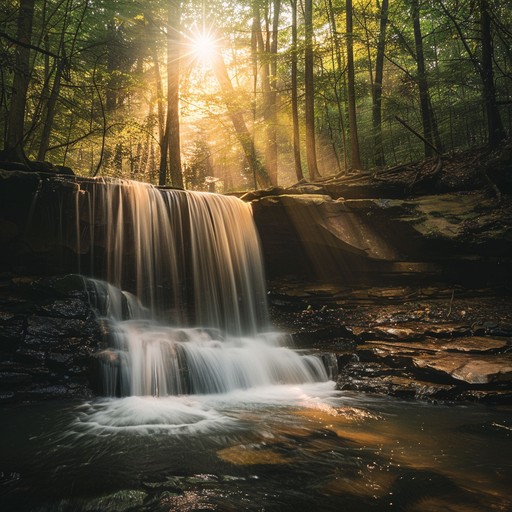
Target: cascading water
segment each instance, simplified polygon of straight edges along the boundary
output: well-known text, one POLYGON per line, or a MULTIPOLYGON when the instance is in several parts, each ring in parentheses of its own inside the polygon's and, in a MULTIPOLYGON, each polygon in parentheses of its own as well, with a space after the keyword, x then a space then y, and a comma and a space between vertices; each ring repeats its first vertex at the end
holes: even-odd
POLYGON ((258 238, 250 206, 234 197, 170 190, 161 190, 149 185, 130 181, 112 181, 90 188, 80 200, 78 225, 85 227, 79 245, 94 248, 104 244, 102 263, 91 249, 91 273, 105 276, 106 281, 93 281, 89 289, 110 323, 114 344, 100 355, 105 374, 104 383, 106 395, 126 395, 153 396, 220 393, 260 386, 327 381, 328 377, 321 359, 315 356, 301 355, 286 347, 287 336, 269 332, 263 268, 258 238), (131 292, 120 292, 127 287, 131 292))
MULTIPOLYGON (((72 317, 88 313, 71 309, 85 298, 79 283, 84 282, 92 303, 108 324, 111 342, 98 356, 105 369, 105 396, 88 400, 61 400, 8 404, 8 394, 0 391, 0 440, 0 510, 27 512, 122 512, 182 512, 194 510, 294 511, 467 510, 478 512, 512 510, 510 451, 511 412, 504 404, 430 404, 335 390, 319 358, 301 354, 283 346, 286 338, 269 330, 260 253, 249 206, 233 198, 160 189, 129 182, 85 180, 59 182, 54 178, 40 182, 26 244, 37 249, 38 261, 50 274, 61 260, 60 273, 75 271, 78 252, 83 279, 57 279, 45 309, 69 314, 73 326, 85 325, 72 317), (77 299, 60 304, 60 292, 77 299)), ((29 349, 18 355, 38 361, 31 367, 37 375, 42 355, 52 361, 50 371, 67 355, 56 350, 59 321, 48 323, 49 338, 44 338, 40 315, 27 341, 29 349), (29 347, 40 333, 45 353, 29 347)), ((9 326, 0 336, 9 345, 9 331, 19 324, 16 313, 8 313, 0 323, 9 326)), ((17 362, 2 365, 1 383, 13 377, 17 362)), ((70 338, 69 345, 85 358, 90 354, 70 338)))

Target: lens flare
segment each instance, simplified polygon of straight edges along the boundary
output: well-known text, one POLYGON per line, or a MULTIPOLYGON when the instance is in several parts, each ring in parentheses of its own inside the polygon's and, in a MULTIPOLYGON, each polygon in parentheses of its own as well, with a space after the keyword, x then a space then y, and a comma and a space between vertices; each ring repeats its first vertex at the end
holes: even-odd
POLYGON ((190 44, 190 53, 200 62, 204 64, 210 63, 218 49, 217 41, 213 33, 207 32, 197 32, 190 37, 189 46, 190 44))

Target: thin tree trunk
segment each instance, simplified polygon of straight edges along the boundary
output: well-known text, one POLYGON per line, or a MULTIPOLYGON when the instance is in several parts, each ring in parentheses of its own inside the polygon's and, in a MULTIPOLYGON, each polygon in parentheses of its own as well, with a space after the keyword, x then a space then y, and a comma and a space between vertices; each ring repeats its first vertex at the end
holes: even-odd
POLYGON ((506 135, 496 101, 496 90, 494 81, 493 62, 493 46, 490 14, 488 0, 480 0, 480 19, 482 43, 482 66, 483 94, 487 117, 488 142, 490 147, 495 147, 506 135))
POLYGON ((230 100, 234 95, 234 89, 228 74, 222 55, 217 51, 214 56, 212 65, 215 76, 225 97, 227 110, 242 148, 248 165, 255 179, 263 187, 268 187, 272 184, 265 168, 261 163, 257 155, 253 139, 248 129, 242 114, 230 100))
POLYGON ((280 9, 281 5, 280 0, 273 0, 272 19, 272 36, 269 51, 270 71, 268 96, 266 108, 267 130, 266 166, 270 179, 273 185, 277 185, 278 181, 278 156, 277 133, 277 91, 276 89, 277 75, 278 30, 280 9))
POLYGON ((306 155, 309 173, 309 177, 312 182, 319 177, 316 150, 315 121, 314 96, 314 63, 313 40, 313 7, 312 0, 305 0, 304 22, 305 26, 305 110, 306 132, 306 155))
POLYGON ((351 167, 355 169, 361 169, 362 167, 360 156, 360 152, 358 135, 356 106, 355 83, 354 53, 353 50, 353 15, 352 0, 346 0, 346 19, 347 41, 347 61, 348 95, 348 108, 350 135, 351 161, 351 167))
POLYGON ((55 112, 56 106, 60 91, 60 86, 65 64, 63 60, 60 60, 57 64, 56 71, 51 93, 47 103, 45 120, 43 126, 37 159, 42 162, 45 158, 48 150, 55 112))
POLYGON ((374 140, 374 164, 377 166, 385 166, 385 160, 382 133, 382 88, 384 64, 384 60, 386 36, 386 31, 388 19, 388 14, 389 0, 383 0, 380 10, 380 28, 377 49, 375 73, 375 79, 373 84, 372 107, 372 116, 374 140))
POLYGON ((116 31, 115 20, 110 20, 107 26, 108 36, 107 59, 107 73, 110 78, 109 79, 106 90, 105 107, 106 111, 113 111, 117 108, 118 99, 117 88, 114 77, 118 67, 118 55, 119 51, 118 44, 118 35, 116 31))
MULTIPOLYGON (((348 167, 347 154, 347 146, 345 125, 343 108, 338 83, 339 79, 336 77, 333 89, 335 95, 338 113, 338 123, 342 141, 343 151, 343 159, 344 173, 348 167)), ((337 28, 336 17, 334 12, 332 0, 328 0, 328 11, 334 45, 334 48, 337 70, 340 75, 340 80, 343 73, 342 53, 339 36, 337 28)))
POLYGON ((157 123, 159 140, 162 140, 165 128, 165 115, 163 101, 163 87, 159 61, 156 49, 154 46, 153 51, 153 58, 155 81, 156 92, 157 108, 157 123))
POLYGON ((424 147, 425 158, 432 156, 433 137, 432 128, 432 118, 430 106, 429 89, 425 66, 423 43, 420 21, 420 13, 419 0, 412 0, 411 4, 412 8, 412 12, 417 68, 417 82, 419 90, 420 109, 423 129, 423 136, 425 140, 424 147))
MULTIPOLYGON (((23 151, 24 133, 24 123, 27 95, 30 79, 30 66, 29 62, 30 54, 30 47, 20 44, 17 49, 15 60, 15 69, 13 81, 12 94, 8 122, 5 147, 6 156, 10 159, 24 161, 26 158, 23 151)), ((21 0, 17 25, 17 40, 30 46, 32 34, 32 26, 34 14, 34 0, 21 0)))
POLYGON ((300 146, 300 132, 298 108, 298 86, 297 55, 297 0, 291 0, 292 16, 292 42, 291 65, 291 102, 292 112, 293 134, 293 149, 296 175, 298 182, 304 178, 302 168, 300 146))
POLYGON ((180 39, 181 9, 180 0, 171 0, 169 5, 168 32, 168 61, 167 65, 168 71, 168 102, 166 130, 168 134, 168 144, 170 177, 172 186, 180 188, 183 188, 183 179, 181 161, 179 106, 180 55, 180 39))

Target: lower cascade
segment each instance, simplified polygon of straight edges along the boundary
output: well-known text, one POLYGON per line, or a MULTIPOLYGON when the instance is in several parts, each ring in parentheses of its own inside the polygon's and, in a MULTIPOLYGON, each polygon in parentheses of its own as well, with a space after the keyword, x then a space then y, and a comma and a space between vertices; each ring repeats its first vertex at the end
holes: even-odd
POLYGON ((250 206, 236 198, 212 194, 158 189, 147 184, 116 180, 98 185, 94 183, 77 192, 76 217, 72 222, 81 229, 76 241, 79 250, 86 246, 90 248, 90 274, 104 278, 87 280, 92 303, 109 324, 111 346, 98 354, 103 370, 103 388, 106 396, 157 396, 224 393, 236 390, 280 384, 300 384, 329 381, 329 377, 322 359, 318 356, 301 354, 287 347, 291 341, 289 336, 269 330, 262 259, 250 206), (91 253, 103 244, 102 259, 91 253))
POLYGON ((219 331, 196 328, 175 328, 148 321, 125 321, 115 323, 115 348, 101 353, 104 370, 104 387, 108 395, 151 395, 156 396, 171 395, 224 393, 239 389, 279 384, 301 384, 327 380, 326 370, 321 359, 315 356, 298 354, 285 346, 280 346, 284 337, 276 333, 262 333, 252 337, 223 337, 219 331))

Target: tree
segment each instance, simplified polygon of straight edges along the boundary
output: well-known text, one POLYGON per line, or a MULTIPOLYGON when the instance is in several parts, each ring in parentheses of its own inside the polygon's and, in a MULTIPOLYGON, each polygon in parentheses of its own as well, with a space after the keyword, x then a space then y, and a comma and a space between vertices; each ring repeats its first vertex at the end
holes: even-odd
POLYGON ((212 56, 212 68, 219 84, 225 100, 227 109, 239 142, 243 150, 245 158, 255 181, 264 187, 270 187, 272 183, 265 168, 261 162, 257 154, 253 139, 248 129, 243 116, 241 112, 237 110, 236 106, 232 101, 235 92, 232 84, 223 58, 220 51, 215 51, 212 56))
POLYGON ((319 174, 317 162, 316 147, 315 124, 315 115, 314 96, 315 92, 314 81, 314 62, 313 39, 313 4, 312 0, 305 0, 304 20, 305 38, 305 53, 304 57, 305 71, 305 111, 306 133, 306 156, 309 173, 309 177, 312 181, 318 178, 319 174))
POLYGON ((355 84, 354 54, 353 45, 353 13, 352 0, 346 0, 346 19, 347 41, 347 65, 348 87, 348 112, 350 133, 351 163, 352 168, 358 169, 362 168, 360 153, 358 132, 357 123, 355 84))
POLYGON ((266 101, 267 123, 267 140, 266 165, 270 180, 275 185, 277 185, 278 167, 277 121, 277 63, 279 17, 281 6, 281 0, 272 0, 272 25, 270 42, 268 50, 270 65, 268 96, 266 101))
POLYGON ((374 163, 377 167, 385 165, 385 159, 382 136, 382 89, 384 65, 386 34, 388 19, 389 0, 382 0, 382 4, 380 8, 379 16, 380 20, 375 69, 375 75, 372 92, 372 116, 374 144, 374 163))
POLYGON ((488 140, 490 146, 494 147, 505 138, 506 134, 502 122, 497 104, 493 65, 494 55, 490 8, 488 0, 479 0, 482 49, 481 74, 483 85, 483 94, 486 111, 487 120, 488 140))
POLYGON ((292 39, 291 62, 291 100, 293 135, 293 149, 295 169, 297 180, 300 181, 304 178, 302 169, 300 145, 300 131, 298 105, 298 83, 297 76, 298 76, 297 65, 297 0, 291 0, 292 18, 292 39))
POLYGON ((261 81, 263 96, 263 115, 266 127, 265 156, 265 166, 272 184, 277 186, 278 162, 277 125, 277 98, 276 83, 279 17, 281 5, 281 0, 272 0, 270 3, 266 2, 264 6, 267 14, 264 21, 266 37, 264 38, 261 24, 260 7, 258 0, 253 2, 253 21, 252 25, 253 37, 253 59, 255 59, 255 86, 257 81, 258 56, 261 63, 261 81))
POLYGON ((161 143, 161 158, 159 184, 164 186, 167 181, 167 169, 169 166, 171 185, 183 189, 183 179, 181 165, 181 156, 179 106, 180 60, 180 29, 181 9, 180 0, 171 0, 169 4, 167 34, 167 80, 168 84, 167 93, 167 114, 165 131, 161 143))
POLYGON ((17 46, 14 75, 11 96, 11 100, 4 151, 4 158, 22 162, 26 160, 25 154, 23 148, 25 132, 24 130, 27 95, 31 79, 30 62, 30 47, 32 35, 32 29, 34 13, 34 0, 20 0, 20 4, 17 25, 17 46))
POLYGON ((420 22, 420 9, 419 0, 411 0, 411 13, 413 22, 415 47, 416 51, 417 75, 417 82, 419 91, 420 107, 423 130, 423 136, 425 140, 424 147, 425 157, 427 158, 432 155, 434 143, 433 138, 433 115, 431 110, 431 106, 428 81, 426 73, 423 44, 423 39, 420 22))

